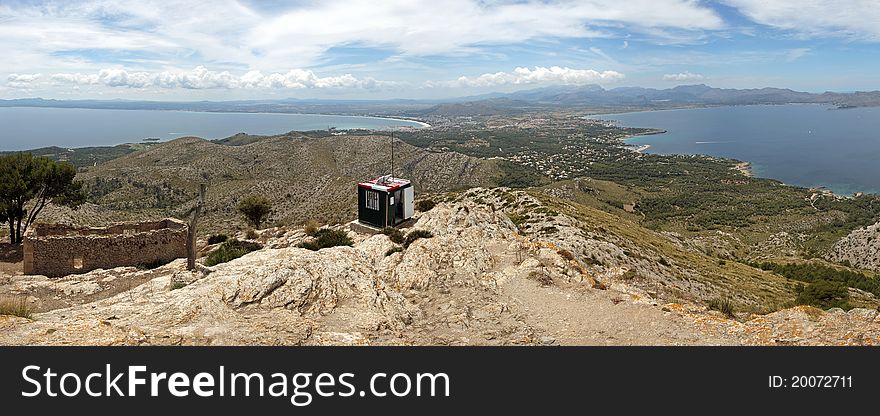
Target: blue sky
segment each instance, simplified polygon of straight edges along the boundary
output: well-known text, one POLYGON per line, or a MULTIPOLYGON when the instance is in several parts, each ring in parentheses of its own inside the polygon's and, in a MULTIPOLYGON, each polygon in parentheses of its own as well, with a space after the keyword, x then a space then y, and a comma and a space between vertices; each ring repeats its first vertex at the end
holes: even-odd
POLYGON ((112 98, 166 100, 293 98, 440 98, 559 85, 643 86, 660 88, 699 83, 728 88, 784 87, 809 91, 880 90, 880 6, 873 0, 724 0, 720 1, 656 0, 509 1, 486 0, 382 1, 232 1, 124 1, 118 0, 49 2, 0 0, 0 50, 4 51, 4 63, 0 70, 0 98, 37 97, 65 99, 84 98, 112 98))

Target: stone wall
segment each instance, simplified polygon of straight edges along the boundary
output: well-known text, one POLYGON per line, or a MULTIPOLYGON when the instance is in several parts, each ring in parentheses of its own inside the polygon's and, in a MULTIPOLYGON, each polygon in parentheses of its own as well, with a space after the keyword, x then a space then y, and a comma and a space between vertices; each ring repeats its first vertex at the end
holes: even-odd
POLYGON ((23 244, 25 273, 55 277, 86 272, 97 269, 106 269, 123 266, 153 266, 167 263, 175 259, 186 257, 187 234, 188 226, 183 222, 171 218, 156 222, 125 224, 118 224, 104 228, 79 228, 60 225, 39 224, 26 233, 23 244))

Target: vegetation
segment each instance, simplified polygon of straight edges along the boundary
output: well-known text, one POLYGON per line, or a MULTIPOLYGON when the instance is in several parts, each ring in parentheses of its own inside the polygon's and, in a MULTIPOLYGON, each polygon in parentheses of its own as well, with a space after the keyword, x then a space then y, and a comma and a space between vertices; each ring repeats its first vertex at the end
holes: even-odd
POLYGON ((543 272, 537 271, 532 271, 527 278, 538 281, 542 286, 549 286, 553 284, 553 278, 548 274, 543 272))
POLYGON ((391 255, 395 253, 402 252, 404 251, 403 247, 397 246, 395 246, 386 251, 385 255, 386 257, 391 255))
POLYGON ((272 204, 266 197, 259 195, 252 195, 247 197, 238 204, 238 211, 246 218, 247 222, 255 228, 259 229, 261 225, 267 218, 272 211, 272 204))
POLYGON ((514 188, 524 188, 544 185, 550 182, 549 178, 532 168, 508 161, 500 161, 498 165, 502 173, 497 182, 499 186, 514 188))
POLYGON ((731 318, 735 317, 735 309, 733 304, 731 300, 726 298, 716 298, 709 301, 707 305, 710 309, 718 311, 731 318))
POLYGON ((19 296, 17 297, 4 297, 0 298, 0 315, 8 315, 22 317, 30 320, 34 311, 27 301, 26 297, 19 296))
MULTIPOLYGON (((68 162, 78 168, 88 168, 121 157, 139 150, 145 149, 158 145, 154 143, 140 143, 136 144, 123 144, 115 146, 87 147, 71 149, 53 146, 28 151, 35 156, 45 157, 58 162, 68 162)), ((13 152, 0 152, 0 155, 10 154, 13 152)))
POLYGON ((415 203, 415 207, 418 211, 422 212, 426 212, 434 208, 436 204, 434 200, 428 199, 423 199, 421 200, 420 200, 415 203))
POLYGON ((320 228, 320 224, 315 220, 311 219, 305 222, 303 226, 303 229, 306 235, 313 236, 314 236, 320 228))
POLYGON ((382 233, 387 236, 393 243, 400 244, 404 243, 405 237, 403 233, 398 229, 394 227, 386 227, 382 229, 382 233))
POLYGON ((753 266, 776 273, 790 279, 813 284, 820 282, 833 285, 821 285, 812 292, 804 296, 816 295, 816 290, 822 289, 822 292, 830 292, 838 286, 849 287, 869 292, 880 298, 880 281, 861 273, 842 268, 836 268, 825 265, 813 263, 787 264, 780 264, 769 262, 764 262, 753 266))
POLYGON ((224 234, 218 234, 216 235, 211 235, 208 239, 208 244, 211 245, 222 243, 228 240, 228 236, 224 234))
POLYGON ((849 303, 849 292, 847 288, 844 284, 837 282, 820 280, 806 286, 800 285, 798 288, 799 293, 795 302, 800 305, 808 305, 826 309, 837 307, 846 310, 853 308, 849 303))
POLYGON ((311 240, 300 243, 297 247, 305 248, 313 251, 317 251, 324 248, 339 246, 349 246, 353 245, 353 242, 346 232, 341 230, 326 229, 326 228, 315 232, 311 240))
POLYGON ((408 248, 412 243, 421 238, 432 238, 434 234, 427 230, 416 229, 409 232, 404 240, 402 244, 404 248, 408 248))
POLYGON ((243 241, 232 239, 226 241, 216 250, 210 254, 205 261, 205 265, 212 266, 230 261, 243 256, 251 252, 261 249, 262 245, 253 242, 243 241))
POLYGON ((71 164, 64 162, 56 162, 44 157, 36 157, 30 153, 16 153, 0 156, 0 223, 8 223, 10 241, 13 245, 20 243, 25 232, 47 205, 54 204, 75 208, 86 201, 81 182, 73 180, 77 172, 71 164))
POLYGON ((569 251, 564 249, 558 250, 558 254, 563 258, 568 261, 571 261, 575 259, 573 254, 569 251))

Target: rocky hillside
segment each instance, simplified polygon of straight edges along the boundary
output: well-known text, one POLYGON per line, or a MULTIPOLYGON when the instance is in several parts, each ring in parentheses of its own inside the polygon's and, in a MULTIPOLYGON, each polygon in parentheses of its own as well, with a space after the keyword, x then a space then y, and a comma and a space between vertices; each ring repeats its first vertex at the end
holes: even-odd
POLYGON ((873 225, 856 230, 840 240, 833 246, 831 251, 828 256, 829 260, 836 262, 846 262, 854 267, 876 271, 880 271, 880 222, 873 225))
POLYGON ((25 296, 42 310, 30 319, 0 316, 0 344, 199 345, 389 345, 662 345, 869 344, 880 342, 880 323, 875 322, 877 310, 827 311, 802 307, 761 315, 748 312, 760 305, 792 298, 786 280, 742 265, 722 267, 713 259, 688 251, 660 235, 601 217, 609 214, 538 195, 501 189, 475 189, 448 197, 428 212, 420 213, 412 228, 430 231, 433 237, 419 239, 400 252, 387 236, 350 233, 356 244, 313 251, 295 247, 307 237, 300 228, 273 228, 260 233, 266 248, 197 273, 185 272, 180 260, 149 272, 126 269, 95 271, 80 277, 83 287, 64 280, 60 285, 32 277, 16 277, 2 287, 6 294, 25 296), (751 293, 737 296, 736 320, 701 306, 700 299, 734 295, 751 286, 751 293), (52 284, 64 289, 51 297, 56 305, 41 305, 52 284), (83 302, 58 301, 77 294, 78 287, 89 294, 83 302), (111 282, 130 281, 131 289, 119 291, 124 285, 111 282))
MULTIPOLYGON (((88 169, 78 177, 86 183, 92 202, 79 211, 55 209, 42 220, 99 224, 117 220, 186 215, 194 205, 199 183, 208 183, 204 225, 223 231, 243 226, 235 208, 239 200, 250 194, 262 194, 272 199, 276 211, 269 222, 299 224, 308 218, 326 222, 348 221, 356 215, 355 183, 389 173, 390 167, 388 138, 384 136, 338 136, 315 138, 293 133, 289 135, 251 138, 235 136, 230 145, 212 142, 197 138, 182 138, 127 155, 88 169)), ((417 192, 433 192, 491 184, 500 174, 494 163, 451 152, 434 153, 397 141, 395 145, 395 174, 413 181, 417 192)))

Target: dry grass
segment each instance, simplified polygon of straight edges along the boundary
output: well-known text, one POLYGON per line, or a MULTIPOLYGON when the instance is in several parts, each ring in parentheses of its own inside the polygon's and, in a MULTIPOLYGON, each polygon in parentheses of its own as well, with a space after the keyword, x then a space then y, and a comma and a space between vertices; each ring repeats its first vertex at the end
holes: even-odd
POLYGON ((11 315, 31 319, 34 310, 24 297, 16 296, 14 297, 0 297, 0 315, 11 315))
POLYGON ((320 223, 313 219, 309 219, 303 224, 304 232, 310 236, 314 236, 321 227, 320 223))

